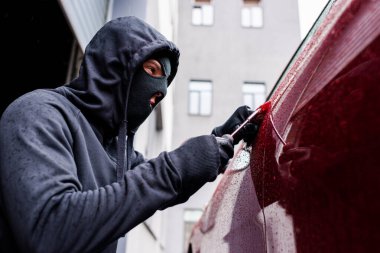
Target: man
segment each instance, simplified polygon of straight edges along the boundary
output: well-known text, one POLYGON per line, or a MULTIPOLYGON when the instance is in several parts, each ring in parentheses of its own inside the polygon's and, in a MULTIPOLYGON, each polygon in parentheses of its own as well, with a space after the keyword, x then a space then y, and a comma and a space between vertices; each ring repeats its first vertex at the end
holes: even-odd
POLYGON ((0 205, 0 242, 1 252, 115 252, 117 240, 135 226, 149 217, 156 211, 184 202, 204 184, 214 180, 224 169, 228 161, 233 155, 233 145, 243 138, 254 134, 256 127, 247 128, 245 134, 233 140, 228 135, 242 123, 251 112, 247 107, 239 107, 225 124, 214 129, 212 134, 191 138, 171 152, 163 152, 155 159, 147 160, 133 148, 133 137, 140 126, 164 96, 177 71, 179 52, 176 46, 143 21, 133 17, 126 17, 111 21, 98 31, 87 47, 78 77, 71 82, 56 89, 35 90, 15 100, 3 114, 0 124, 0 182, 1 186, 0 205))

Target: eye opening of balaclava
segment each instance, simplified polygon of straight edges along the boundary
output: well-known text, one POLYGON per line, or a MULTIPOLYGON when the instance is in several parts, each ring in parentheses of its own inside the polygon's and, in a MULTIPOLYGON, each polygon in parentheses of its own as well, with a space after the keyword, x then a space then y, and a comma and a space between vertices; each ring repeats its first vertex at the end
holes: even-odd
POLYGON ((161 57, 154 57, 148 58, 157 60, 160 64, 163 71, 163 76, 157 77, 151 76, 146 72, 141 64, 138 68, 133 78, 131 86, 127 109, 128 130, 135 133, 138 128, 147 118, 153 110, 156 105, 164 98, 167 93, 168 82, 168 78, 171 72, 171 66, 169 58, 163 56, 161 57), (159 93, 161 96, 157 97, 155 105, 151 105, 150 101, 153 96, 159 93))

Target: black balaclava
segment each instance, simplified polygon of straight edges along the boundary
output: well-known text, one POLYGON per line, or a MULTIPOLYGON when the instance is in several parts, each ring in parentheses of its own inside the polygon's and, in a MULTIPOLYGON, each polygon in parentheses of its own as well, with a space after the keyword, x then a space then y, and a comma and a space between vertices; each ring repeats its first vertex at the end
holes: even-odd
POLYGON ((137 70, 132 82, 128 104, 128 109, 127 116, 129 131, 135 133, 138 128, 147 118, 150 114, 154 108, 163 98, 167 92, 168 82, 168 78, 170 75, 171 70, 171 66, 169 58, 165 57, 161 57, 156 59, 161 64, 163 71, 164 76, 160 77, 154 77, 150 75, 144 70, 142 64, 137 70), (154 105, 153 108, 150 104, 150 98, 159 91, 162 95, 154 105))

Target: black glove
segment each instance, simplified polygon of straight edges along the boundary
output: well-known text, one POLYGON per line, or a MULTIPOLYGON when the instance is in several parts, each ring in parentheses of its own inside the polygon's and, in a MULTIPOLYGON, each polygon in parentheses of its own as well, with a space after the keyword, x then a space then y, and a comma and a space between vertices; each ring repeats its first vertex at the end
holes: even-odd
MULTIPOLYGON (((213 135, 220 137, 226 134, 232 134, 254 111, 250 109, 251 108, 245 105, 237 108, 234 113, 230 116, 226 122, 222 125, 214 128, 212 132, 213 135)), ((233 142, 234 145, 240 142, 243 138, 245 142, 249 142, 256 136, 258 128, 257 124, 251 123, 247 123, 244 128, 239 131, 239 134, 235 135, 233 142)))
POLYGON ((217 142, 219 146, 220 160, 219 173, 223 173, 225 170, 229 160, 233 157, 234 153, 233 139, 232 138, 230 135, 224 135, 221 137, 215 137, 217 142))
POLYGON ((257 134, 258 130, 258 125, 254 123, 247 123, 243 128, 239 130, 239 132, 234 135, 234 142, 233 140, 234 145, 238 143, 243 139, 246 143, 250 144, 250 143, 254 138, 257 134))

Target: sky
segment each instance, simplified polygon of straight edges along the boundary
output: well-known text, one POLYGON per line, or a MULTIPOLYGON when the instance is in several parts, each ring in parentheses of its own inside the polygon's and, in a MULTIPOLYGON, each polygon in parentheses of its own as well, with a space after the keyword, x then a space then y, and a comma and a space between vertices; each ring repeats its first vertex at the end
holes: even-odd
POLYGON ((315 20, 319 15, 323 8, 326 4, 328 0, 298 0, 299 13, 300 21, 300 30, 301 38, 305 38, 304 37, 307 33, 313 24, 315 20))

